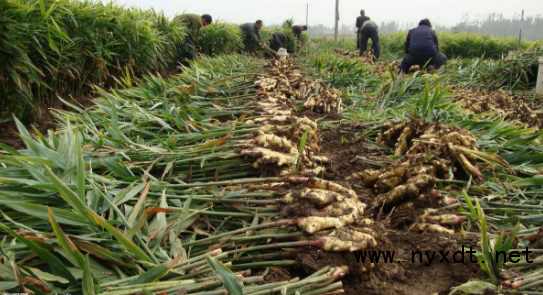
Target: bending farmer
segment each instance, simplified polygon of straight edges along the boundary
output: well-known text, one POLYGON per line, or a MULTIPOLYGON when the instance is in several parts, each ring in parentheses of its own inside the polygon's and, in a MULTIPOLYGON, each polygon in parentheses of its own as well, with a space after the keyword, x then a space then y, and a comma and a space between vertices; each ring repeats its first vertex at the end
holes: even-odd
POLYGON ((251 52, 257 46, 263 49, 266 48, 266 45, 262 38, 260 34, 260 29, 262 28, 263 24, 262 20, 258 20, 254 23, 246 23, 240 26, 240 28, 244 36, 243 45, 244 43, 244 48, 245 52, 251 52))
POLYGON ((293 34, 297 37, 298 42, 298 46, 301 46, 301 36, 302 32, 307 30, 307 26, 303 25, 302 26, 298 25, 294 25, 296 26, 292 26, 292 30, 293 34))
POLYGON ((437 36, 431 25, 430 21, 427 19, 420 20, 420 22, 418 27, 409 31, 405 44, 405 51, 407 54, 402 61, 400 68, 400 72, 407 73, 412 65, 419 65, 421 68, 428 63, 428 70, 436 70, 438 69, 447 62, 447 58, 443 53, 439 52, 439 46, 437 36))
POLYGON ((374 54, 376 58, 380 57, 379 32, 379 28, 375 22, 371 20, 367 20, 361 27, 360 48, 360 55, 361 57, 366 50, 367 52, 368 39, 371 39, 373 44, 374 54))
POLYGON ((188 46, 188 48, 184 58, 190 60, 194 60, 195 56, 195 39, 201 28, 208 25, 212 23, 212 17, 207 14, 201 16, 196 14, 183 14, 174 18, 189 29, 188 30, 185 40, 188 46))
POLYGON ((275 31, 277 32, 274 32, 271 38, 271 42, 270 47, 273 51, 277 52, 280 48, 286 48, 288 40, 288 39, 285 33, 279 31, 275 31))

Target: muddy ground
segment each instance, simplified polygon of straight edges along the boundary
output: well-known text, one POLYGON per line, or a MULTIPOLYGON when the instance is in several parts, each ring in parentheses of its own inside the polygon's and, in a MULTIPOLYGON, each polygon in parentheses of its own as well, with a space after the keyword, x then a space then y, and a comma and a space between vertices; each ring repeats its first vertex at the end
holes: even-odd
POLYGON ((348 125, 341 125, 336 128, 319 132, 319 136, 322 140, 321 145, 322 150, 321 154, 330 158, 331 162, 324 177, 326 180, 344 181, 346 176, 371 168, 366 159, 384 160, 386 156, 382 153, 374 150, 367 147, 368 138, 358 136, 365 130, 364 127, 356 127, 348 125))
MULTIPOLYGON (((453 263, 452 254, 463 246, 468 247, 474 245, 476 241, 458 238, 454 236, 433 234, 424 234, 409 232, 390 231, 385 234, 388 243, 371 250, 380 251, 394 251, 394 262, 384 262, 374 263, 373 268, 367 261, 363 266, 370 270, 364 272, 361 268, 362 264, 357 261, 355 253, 344 252, 340 253, 329 253, 311 249, 299 255, 298 260, 303 270, 307 272, 314 271, 328 265, 348 265, 352 272, 342 279, 346 294, 403 294, 407 295, 424 294, 449 294, 451 288, 466 282, 474 278, 485 278, 477 263, 470 262, 468 257, 461 263, 453 263), (417 254, 413 255, 413 251, 427 251, 432 260, 417 254), (444 255, 451 263, 444 261, 440 263, 443 258, 442 251, 444 255)), ((457 261, 460 261, 460 255, 457 255, 457 261)))
POLYGON ((465 250, 469 251, 470 246, 474 250, 479 250, 476 239, 466 238, 444 234, 422 234, 408 231, 386 230, 381 225, 375 225, 382 228, 379 238, 379 247, 367 251, 388 251, 394 254, 393 260, 384 261, 382 255, 379 263, 362 262, 355 253, 345 252, 327 252, 317 248, 309 247, 295 254, 297 265, 289 268, 279 267, 270 267, 268 274, 265 279, 268 283, 288 280, 298 277, 304 277, 317 271, 327 266, 349 266, 350 273, 341 279, 346 294, 362 294, 383 295, 402 294, 406 295, 427 294, 449 294, 452 288, 460 285, 472 279, 485 279, 485 275, 481 271, 473 255, 472 259, 467 252, 463 258, 458 253, 453 257, 454 253, 464 246, 465 250))

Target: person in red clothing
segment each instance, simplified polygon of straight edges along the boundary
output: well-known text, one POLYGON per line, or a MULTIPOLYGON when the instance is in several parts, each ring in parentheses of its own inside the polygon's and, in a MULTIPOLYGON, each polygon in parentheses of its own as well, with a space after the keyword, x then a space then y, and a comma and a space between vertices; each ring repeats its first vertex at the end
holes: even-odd
POLYGON ((436 70, 438 69, 447 62, 447 57, 439 51, 439 44, 437 36, 435 32, 432 28, 431 22, 427 19, 424 19, 419 22, 419 26, 409 31, 405 44, 404 43, 406 55, 402 61, 400 67, 400 72, 407 73, 412 65, 419 65, 421 68, 427 64, 429 70, 436 70))

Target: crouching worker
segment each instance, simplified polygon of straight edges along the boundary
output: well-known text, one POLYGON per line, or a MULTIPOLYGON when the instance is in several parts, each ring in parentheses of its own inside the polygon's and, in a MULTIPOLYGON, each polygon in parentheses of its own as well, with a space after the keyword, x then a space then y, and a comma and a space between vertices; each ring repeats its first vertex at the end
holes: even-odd
POLYGON ((272 36, 270 46, 271 49, 276 52, 281 48, 286 48, 288 40, 288 39, 285 33, 278 31, 277 31, 272 34, 272 36))
POLYGON ((185 59, 182 63, 186 65, 186 60, 194 60, 195 56, 195 40, 201 28, 208 25, 212 23, 212 17, 208 14, 201 15, 193 14, 183 14, 174 18, 185 26, 188 30, 185 40, 188 46, 187 51, 185 54, 184 59, 185 59))
POLYGON ((400 72, 407 73, 412 65, 418 65, 422 68, 423 66, 428 65, 428 70, 437 70, 447 62, 447 57, 439 51, 439 45, 436 33, 432 28, 430 21, 427 19, 420 20, 419 27, 410 30, 405 43, 405 51, 407 55, 402 61, 400 67, 400 72))

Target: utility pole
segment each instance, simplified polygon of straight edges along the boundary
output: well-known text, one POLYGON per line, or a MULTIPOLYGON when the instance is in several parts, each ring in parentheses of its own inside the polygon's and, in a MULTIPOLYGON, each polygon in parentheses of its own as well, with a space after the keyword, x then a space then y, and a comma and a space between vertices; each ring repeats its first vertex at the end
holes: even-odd
POLYGON ((308 27, 308 14, 309 4, 307 4, 306 9, 306 27, 308 27))
POLYGON ((542 56, 539 60, 539 65, 537 81, 536 88, 536 94, 543 95, 543 58, 542 56))
POLYGON ((335 38, 335 43, 338 44, 338 34, 339 16, 339 0, 336 0, 335 18, 335 30, 334 34, 335 38))
POLYGON ((524 10, 522 10, 521 19, 519 35, 518 44, 518 49, 521 49, 522 31, 523 27, 524 14, 524 10))

